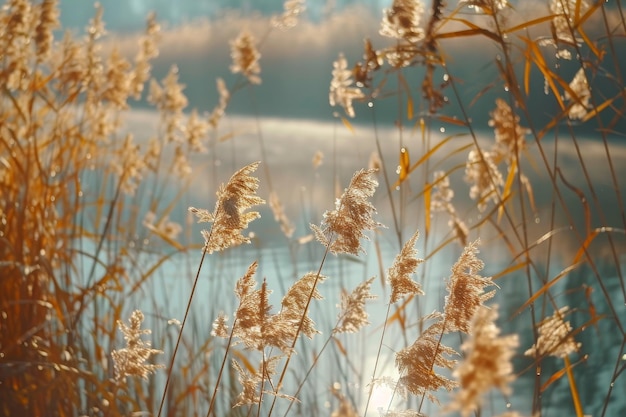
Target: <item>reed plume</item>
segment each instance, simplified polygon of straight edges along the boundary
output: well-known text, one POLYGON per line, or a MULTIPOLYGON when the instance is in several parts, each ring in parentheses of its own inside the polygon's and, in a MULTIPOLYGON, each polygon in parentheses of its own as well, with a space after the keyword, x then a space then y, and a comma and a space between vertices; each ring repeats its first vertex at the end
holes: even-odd
POLYGON ((446 286, 448 293, 445 300, 444 312, 445 320, 445 332, 460 331, 466 333, 470 333, 470 325, 472 317, 477 309, 487 300, 491 298, 495 295, 495 290, 485 293, 484 287, 494 285, 490 277, 483 277, 478 274, 484 267, 484 263, 477 257, 479 240, 477 240, 468 244, 464 249, 462 254, 452 268, 452 273, 448 281, 446 286))
POLYGON ((471 184, 470 193, 470 198, 477 200, 476 204, 479 211, 484 211, 487 207, 487 203, 490 199, 497 204, 499 200, 500 189, 504 186, 504 180, 494 160, 494 152, 482 151, 475 147, 468 155, 465 173, 465 181, 471 184))
MULTIPOLYGON (((272 292, 268 288, 265 279, 260 289, 255 289, 256 284, 252 275, 256 269, 256 263, 254 268, 249 269, 248 273, 238 283, 237 293, 240 298, 240 303, 235 315, 235 323, 233 327, 233 335, 239 338, 247 348, 254 349, 262 352, 267 346, 273 346, 285 353, 291 352, 293 343, 300 320, 304 321, 301 331, 311 338, 317 331, 312 320, 305 315, 304 308, 313 280, 310 274, 305 275, 304 279, 300 280, 296 283, 296 288, 292 287, 283 299, 283 309, 277 314, 271 314, 272 307, 269 303, 269 296, 272 292), (245 292, 240 290, 245 287, 245 292), (305 292, 308 288, 309 292, 305 292)), ((322 298, 318 292, 314 290, 313 298, 322 298)))
POLYGON ((497 388, 505 395, 509 395, 511 391, 510 384, 515 378, 511 361, 519 344, 517 335, 499 337, 500 331, 495 322, 498 316, 496 305, 491 308, 481 306, 476 311, 471 321, 469 337, 462 345, 461 349, 465 354, 465 358, 454 371, 453 375, 459 382, 460 388, 449 408, 451 410, 460 410, 462 415, 466 417, 478 410, 482 403, 482 398, 491 388, 497 388))
POLYGON ((403 349, 396 354, 396 366, 402 375, 398 382, 412 394, 420 396, 425 396, 434 402, 439 403, 434 394, 438 389, 443 388, 450 391, 457 386, 456 382, 444 376, 434 372, 434 366, 440 367, 451 370, 457 361, 447 358, 458 354, 455 350, 441 343, 441 336, 444 331, 444 323, 441 316, 437 315, 437 321, 428 327, 417 339, 412 345, 403 349))
POLYGON ((257 48, 256 43, 257 42, 254 36, 246 31, 242 31, 236 39, 230 42, 231 48, 231 57, 233 61, 230 67, 231 72, 235 74, 240 73, 252 84, 261 84, 261 79, 259 75, 261 71, 259 62, 261 55, 257 48))
POLYGON ((283 5, 283 12, 280 16, 275 16, 271 19, 271 23, 273 27, 283 30, 286 30, 294 27, 298 24, 299 17, 306 9, 306 4, 304 0, 286 0, 283 5))
POLYGON ((115 376, 116 381, 125 382, 127 377, 132 376, 140 377, 147 380, 149 374, 156 372, 157 369, 164 368, 163 365, 149 364, 145 362, 153 355, 163 353, 163 351, 151 348, 151 342, 142 339, 142 335, 146 335, 152 332, 148 329, 140 329, 145 315, 139 310, 134 310, 129 319, 129 326, 118 320, 117 324, 120 331, 124 334, 124 338, 126 342, 126 347, 112 351, 111 356, 114 362, 115 376))
POLYGON ((352 77, 352 72, 348 68, 347 60, 344 55, 340 53, 338 59, 333 62, 332 78, 329 91, 329 104, 332 106, 340 105, 349 117, 355 117, 355 113, 352 102, 365 97, 360 88, 352 86, 353 82, 352 77))
POLYGON ((319 300, 323 298, 317 289, 316 284, 324 281, 327 277, 311 272, 304 275, 289 288, 282 300, 282 309, 277 315, 277 322, 284 323, 292 330, 291 341, 296 337, 296 331, 302 320, 302 325, 301 332, 305 334, 308 338, 312 339, 314 335, 320 333, 315 327, 314 321, 308 316, 307 307, 309 298, 319 300))
POLYGON ((260 217, 259 212, 246 210, 256 205, 265 204, 264 200, 255 194, 258 188, 258 179, 249 175, 257 169, 259 162, 254 162, 236 171, 227 183, 221 185, 217 192, 217 201, 213 213, 207 210, 190 207, 189 211, 198 218, 198 223, 207 222, 213 222, 211 231, 203 230, 202 234, 206 240, 204 248, 208 254, 219 251, 245 243, 250 243, 250 239, 241 234, 242 230, 246 229, 250 222, 260 217))
POLYGON ((383 36, 404 40, 411 43, 415 43, 423 39, 425 35, 424 30, 420 27, 420 23, 424 10, 424 6, 420 0, 394 0, 391 8, 384 10, 384 14, 379 33, 383 36))
POLYGON ((404 296, 408 295, 425 294, 419 284, 411 279, 411 275, 415 273, 419 265, 425 261, 416 257, 417 253, 415 246, 416 241, 419 235, 417 230, 410 239, 406 242, 401 251, 396 257, 392 266, 388 271, 388 280, 391 286, 392 292, 390 298, 390 303, 394 303, 404 296))
POLYGON ((569 86, 573 94, 571 95, 567 90, 564 95, 565 99, 572 102, 571 106, 568 112, 568 117, 573 120, 583 120, 587 114, 590 107, 591 93, 585 73, 584 68, 580 68, 570 83, 569 86))
POLYGON ((342 292, 341 297, 339 320, 337 326, 333 329, 333 333, 356 333, 364 326, 369 324, 368 315, 365 309, 365 300, 377 298, 370 291, 371 285, 375 277, 372 277, 361 283, 349 294, 342 292))
POLYGON ((571 334, 572 328, 570 322, 563 319, 570 309, 567 305, 558 310, 551 316, 540 322, 538 328, 539 336, 535 344, 525 352, 525 356, 532 356, 538 358, 545 356, 552 356, 561 358, 565 358, 572 353, 578 352, 582 343, 577 343, 571 334))
POLYGON ((367 199, 372 197, 379 183, 373 178, 374 170, 359 170, 354 174, 350 183, 340 198, 336 200, 335 210, 325 212, 321 227, 310 225, 317 240, 325 246, 333 253, 348 253, 356 255, 364 251, 361 245, 361 238, 367 238, 363 231, 372 230, 383 225, 373 220, 372 216, 377 210, 367 199))

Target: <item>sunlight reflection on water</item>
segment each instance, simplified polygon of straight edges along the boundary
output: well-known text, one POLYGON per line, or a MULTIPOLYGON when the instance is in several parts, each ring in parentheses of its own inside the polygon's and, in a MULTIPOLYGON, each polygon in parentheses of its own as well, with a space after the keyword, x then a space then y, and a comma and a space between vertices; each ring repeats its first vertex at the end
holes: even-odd
MULTIPOLYGON (((262 119, 265 138, 269 138, 266 163, 274 187, 280 194, 287 212, 297 226, 295 240, 309 234, 307 223, 318 223, 324 210, 332 208, 337 189, 341 191, 355 170, 367 166, 373 143, 371 132, 357 128, 354 135, 327 123, 262 119), (325 155, 324 164, 317 171, 310 162, 320 149, 325 155)), ((360 335, 342 336, 341 341, 351 348, 349 358, 331 355, 317 367, 314 390, 333 403, 328 388, 338 379, 357 391, 360 405, 371 374, 387 309, 389 290, 381 282, 399 249, 382 176, 375 203, 379 211, 378 219, 388 227, 376 235, 381 265, 373 241, 366 244, 367 253, 358 257, 346 256, 328 258, 321 273, 329 278, 319 288, 325 300, 311 304, 311 315, 323 333, 307 344, 300 344, 295 367, 307 368, 313 351, 319 350, 336 320, 341 291, 349 290, 372 275, 378 277, 372 290, 379 298, 367 304, 371 323, 360 335)), ((265 278, 273 292, 270 300, 276 312, 287 287, 306 272, 317 270, 324 251, 318 243, 288 244, 267 209, 261 209, 262 218, 250 226, 255 237, 252 244, 209 256, 201 272, 192 315, 194 327, 208 335, 213 320, 221 310, 232 316, 237 301, 233 289, 236 281, 254 260, 259 260, 258 283, 265 278)), ((554 243, 549 252, 542 241, 530 254, 538 269, 529 271, 530 279, 523 268, 497 281, 499 288, 494 303, 500 304, 500 318, 503 334, 518 333, 521 339, 520 354, 515 358, 516 370, 525 370, 514 385, 514 395, 509 399, 512 409, 529 415, 534 383, 532 361, 521 355, 533 342, 530 309, 514 314, 542 284, 537 275, 555 278, 565 266, 570 265, 580 245, 574 232, 560 211, 551 221, 551 188, 538 178, 531 177, 538 209, 526 226, 529 242, 538 242, 549 232, 554 243)), ((410 329, 405 333, 392 325, 383 342, 383 357, 386 362, 375 376, 392 375, 395 352, 413 341, 419 333, 416 323, 419 317, 442 308, 445 295, 445 280, 461 250, 460 244, 452 243, 430 258, 436 246, 450 236, 445 220, 434 220, 429 237, 423 231, 417 245, 420 257, 429 259, 419 267, 415 279, 423 285, 426 295, 417 298, 410 312, 410 329)), ((576 376, 586 388, 582 394, 590 412, 602 405, 615 360, 623 357, 611 320, 604 320, 577 335, 590 359, 576 366, 576 376)), ((164 327, 163 323, 172 317, 181 320, 201 253, 192 251, 168 262, 155 276, 146 292, 152 296, 137 300, 137 304, 161 317, 153 322, 153 328, 164 327)), ((214 156, 198 157, 204 167, 194 180, 189 205, 213 207, 216 187, 239 165, 257 159, 260 152, 251 119, 240 118, 238 124, 244 133, 235 142, 220 144, 212 151, 220 153, 213 168, 206 163, 214 156)), ((572 324, 575 329, 588 319, 589 302, 593 302, 600 314, 607 314, 605 296, 589 270, 581 267, 575 270, 551 289, 561 303, 576 309, 572 324), (594 286, 587 298, 583 285, 594 286)), ((486 264, 484 275, 495 275, 513 264, 509 249, 501 244, 497 234, 485 227, 471 233, 482 240, 480 257, 486 264)), ((588 140, 584 154, 593 170, 592 179, 599 189, 608 191, 600 195, 602 207, 618 207, 600 145, 588 140)), ((626 317, 626 310, 614 262, 606 257, 606 245, 598 245, 598 267, 618 316, 626 317)), ((543 396, 546 410, 572 407, 566 378, 560 378, 543 396)), ((397 131, 381 129, 380 137, 385 137, 384 157, 393 166, 398 156, 397 131)), ((471 211, 472 204, 460 191, 455 197, 455 204, 470 226, 483 221, 480 214, 471 211)), ((580 178, 573 149, 564 148, 560 153, 562 173, 568 178, 580 178)), ((585 223, 581 203, 575 193, 567 193, 563 198, 575 222, 585 223)), ((422 228, 418 219, 423 217, 423 207, 410 201, 403 222, 422 228)), ((378 415, 377 408, 386 406, 390 393, 377 390, 369 409, 369 415, 378 415)), ((543 382, 563 365, 549 357, 544 363, 543 382)), ((404 197, 416 194, 424 178, 415 172, 415 185, 407 186, 404 197)), ((607 209, 606 225, 619 224, 620 212, 607 209)), ((626 160, 626 147, 621 145, 613 147, 615 160, 626 160)), ((504 411, 508 408, 505 400, 494 394, 493 407, 504 411)), ((186 206, 172 212, 172 217, 184 225, 186 206)), ((260 170, 261 195, 268 194, 266 172, 260 170)), ((200 242, 199 228, 193 225, 191 237, 200 242)), ((465 186, 461 176, 452 182, 455 189, 465 186)), ((626 166, 620 164, 617 175, 626 178, 626 166)), ((408 227, 402 232, 406 239, 416 229, 408 227)), ((623 271, 625 258, 620 250, 618 263, 623 271)), ((544 306, 538 305, 535 315, 540 319, 544 306)), ((457 338, 448 341, 457 348, 461 341, 457 338)), ((511 230, 503 229, 513 241, 515 236, 511 230)), ((618 245, 624 245, 623 237, 616 236, 618 245)), ((597 232, 607 235, 608 228, 597 232)), ((451 158, 450 164, 462 162, 451 158)))

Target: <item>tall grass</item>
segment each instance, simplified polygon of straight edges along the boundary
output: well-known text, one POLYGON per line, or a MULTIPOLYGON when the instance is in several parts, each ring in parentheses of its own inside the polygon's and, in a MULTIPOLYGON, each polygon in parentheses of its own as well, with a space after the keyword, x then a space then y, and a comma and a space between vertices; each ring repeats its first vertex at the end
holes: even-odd
MULTIPOLYGON (((151 15, 133 58, 101 46, 106 33, 99 5, 82 38, 53 36, 59 25, 57 1, 12 0, 1 10, 0 208, 0 409, 4 415, 322 415, 541 415, 560 414, 606 416, 626 413, 624 398, 626 287, 622 269, 626 227, 619 151, 625 96, 620 48, 626 27, 620 1, 551 0, 530 15, 522 5, 499 0, 447 2, 392 1, 366 45, 362 60, 351 66, 340 50, 332 67, 329 102, 335 109, 338 128, 354 132, 364 128, 352 118, 367 118, 375 140, 371 155, 349 179, 340 175, 342 154, 332 154, 332 193, 302 194, 302 201, 326 194, 328 202, 310 205, 283 200, 297 191, 280 189, 273 181, 280 173, 267 156, 273 145, 256 116, 257 160, 241 161, 233 154, 233 172, 211 171, 216 198, 201 196, 213 209, 189 207, 195 155, 206 153, 215 161, 219 143, 234 140, 221 124, 233 96, 246 93, 258 115, 255 87, 263 81, 262 52, 265 41, 297 26, 305 2, 288 0, 284 13, 269 20, 266 33, 243 32, 231 42, 233 85, 217 80, 218 103, 211 113, 185 112, 188 102, 175 65, 161 81, 151 77, 151 63, 158 55, 159 25, 151 15), (498 76, 466 99, 453 60, 454 43, 471 38, 496 52, 486 65, 498 76), (155 138, 137 141, 123 123, 134 100, 152 104, 160 117, 155 138), (394 141, 383 140, 377 110, 383 106, 397 110, 394 141), (272 215, 283 236, 270 241, 249 231, 262 218, 272 215), (472 117, 476 103, 491 101, 484 127, 472 117), (590 166, 586 152, 599 150, 604 167, 590 166), (210 225, 199 234, 192 225, 193 218, 210 225), (171 302, 189 284, 182 303, 171 302), (540 96, 544 116, 532 108, 540 96), (281 276, 261 279, 268 269, 281 276), (278 256, 277 241, 287 255, 278 256), (448 277, 434 284, 443 270, 448 277)), ((324 157, 316 153, 311 174, 324 157)))

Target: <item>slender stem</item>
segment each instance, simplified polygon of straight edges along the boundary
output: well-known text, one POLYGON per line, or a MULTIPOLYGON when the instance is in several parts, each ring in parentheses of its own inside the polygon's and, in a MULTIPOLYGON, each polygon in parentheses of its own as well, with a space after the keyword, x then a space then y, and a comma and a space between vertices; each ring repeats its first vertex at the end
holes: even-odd
POLYGON ((570 391, 572 395, 572 399, 573 401, 576 414, 577 417, 583 417, 584 415, 581 403, 580 402, 580 396, 578 395, 578 391, 572 370, 572 366, 568 356, 565 356, 564 359, 565 367, 570 386, 570 391))
POLYGON ((184 328, 189 314, 192 301, 199 278, 202 266, 207 253, 209 240, 211 235, 209 235, 209 239, 207 239, 198 268, 186 309, 185 313, 178 336, 174 351, 168 368, 168 373, 159 408, 158 417, 161 416, 167 392, 176 355, 181 341, 184 328))
MULTIPOLYGON (((429 368, 432 373, 436 360, 437 354, 441 345, 441 342, 446 329, 447 315, 444 314, 444 319, 442 327, 442 330, 440 334, 432 360, 431 364, 429 368)), ((425 399, 426 390, 423 391, 418 409, 418 413, 420 413, 425 399)))
MULTIPOLYGON (((292 356, 299 336, 302 330, 304 322, 306 316, 318 282, 321 275, 322 269, 329 252, 331 244, 335 237, 332 237, 326 246, 324 254, 319 267, 309 295, 293 341, 291 347, 291 349, 287 356, 286 362, 284 366, 277 384, 275 388, 275 394, 278 394, 284 379, 292 356)), ((276 403, 277 395, 274 396, 269 412, 266 416, 270 417, 276 403)))
MULTIPOLYGON (((314 361, 309 367, 307 371, 293 396, 297 398, 298 395, 303 387, 305 383, 312 371, 319 361, 319 359, 329 344, 332 339, 335 338, 335 331, 346 316, 345 312, 336 322, 330 335, 326 340, 319 352, 315 357, 314 361)), ((283 417, 287 417, 290 410, 294 402, 291 402, 288 407, 283 417)))
POLYGON ((209 408, 206 417, 210 416, 214 406, 215 400, 217 396, 217 393, 223 372, 228 355, 232 342, 233 337, 237 323, 237 317, 235 317, 233 323, 229 337, 225 353, 224 354, 220 368, 215 385, 213 393, 211 397, 209 408))
POLYGON ((378 134, 378 125, 377 125, 375 108, 372 106, 372 117, 375 135, 375 142, 378 155, 381 161, 382 167, 382 172, 385 184, 389 198, 389 202, 396 235, 398 239, 398 243, 400 248, 402 247, 402 243, 401 228, 396 211, 395 205, 393 197, 392 190, 389 178, 387 172, 381 145, 378 134))
POLYGON ((382 349, 383 342, 386 330, 391 306, 389 302, 386 314, 379 345, 374 366, 374 369, 372 373, 372 378, 370 383, 370 387, 365 407, 363 414, 364 417, 366 416, 373 392, 373 382, 375 378, 379 362, 382 349))

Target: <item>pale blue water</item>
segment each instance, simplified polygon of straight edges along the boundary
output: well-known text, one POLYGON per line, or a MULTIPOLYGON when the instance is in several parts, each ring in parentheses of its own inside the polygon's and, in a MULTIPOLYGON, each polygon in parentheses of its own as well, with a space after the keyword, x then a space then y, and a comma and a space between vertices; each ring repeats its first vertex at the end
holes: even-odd
MULTIPOLYGON (((322 333, 313 340, 299 344, 291 366, 297 379, 306 370, 330 333, 338 313, 337 305, 342 290, 351 290, 361 281, 376 275, 372 290, 379 298, 367 304, 371 324, 358 335, 342 335, 339 339, 350 355, 344 357, 333 343, 321 359, 302 394, 303 409, 314 402, 320 413, 328 415, 336 403, 328 388, 338 381, 355 404, 363 407, 366 395, 365 388, 371 377, 386 312, 389 289, 382 285, 381 272, 385 274, 399 248, 392 225, 385 188, 380 186, 374 203, 381 213, 376 218, 389 228, 378 231, 381 267, 373 242, 364 242, 367 255, 329 257, 321 273, 329 278, 319 288, 325 300, 312 303, 310 313, 322 333)), ((333 139, 333 127, 326 125, 301 129, 299 123, 267 121, 265 135, 272 138, 267 162, 274 186, 286 205, 287 212, 298 226, 295 238, 306 236, 308 222, 318 223, 322 212, 334 206, 333 176, 337 176, 342 188, 355 170, 367 165, 371 139, 342 133, 333 139), (322 149, 327 156, 322 170, 313 170, 309 161, 316 149, 322 149), (338 155, 349 155, 339 165, 331 160, 334 146, 338 155)), ((286 288, 306 272, 317 271, 324 249, 316 242, 288 245, 268 210, 263 208, 261 218, 250 226, 256 237, 251 244, 208 256, 202 268, 190 318, 184 334, 192 350, 208 337, 213 321, 221 310, 231 317, 238 303, 233 290, 236 281, 253 261, 258 260, 257 282, 266 279, 273 293, 270 299, 276 313, 286 288)), ((423 180, 415 173, 415 182, 405 196, 402 224, 420 224, 422 235, 418 241, 419 257, 429 258, 418 270, 416 277, 426 292, 407 310, 409 327, 404 334, 392 325, 382 342, 381 361, 376 376, 398 377, 394 370, 395 352, 412 343, 419 334, 418 319, 426 314, 443 308, 446 279, 462 248, 455 241, 430 258, 435 247, 449 236, 445 217, 433 224, 433 231, 427 239, 419 219, 423 218, 422 202, 410 200, 423 180)), ((611 390, 611 377, 624 367, 624 344, 614 320, 606 318, 575 337, 582 345, 581 352, 571 357, 585 414, 612 416, 626 413, 624 376, 620 373, 611 390)), ((155 341, 165 337, 163 362, 168 362, 177 329, 168 319, 182 320, 201 253, 198 249, 166 262, 137 293, 125 300, 126 310, 141 308, 148 318, 146 323, 153 331, 155 341)), ((533 343, 529 308, 518 315, 513 314, 530 296, 524 269, 498 280, 497 298, 489 302, 500 304, 500 324, 503 334, 516 333, 520 335, 520 346, 514 363, 518 378, 513 385, 514 395, 506 400, 496 391, 487 400, 485 414, 490 415, 506 410, 508 400, 512 410, 530 416, 533 396, 534 374, 532 360, 522 355, 533 343)), ((626 316, 625 295, 613 260, 606 257, 606 241, 603 234, 592 247, 598 255, 600 277, 606 288, 606 296, 588 266, 581 266, 552 288, 557 306, 569 305, 574 312, 570 317, 574 329, 589 320, 589 300, 600 314, 612 314, 605 303, 608 296, 621 323, 626 316), (594 289, 587 294, 584 285, 594 289)), ((170 218, 183 224, 190 242, 201 244, 200 226, 186 223, 186 206, 213 208, 216 186, 245 161, 254 160, 259 151, 254 135, 244 135, 236 145, 222 144, 219 158, 207 158, 217 166, 206 166, 193 178, 191 196, 171 213, 170 218)), ((545 241, 530 253, 537 269, 531 271, 533 291, 541 287, 537 275, 552 279, 571 262, 579 244, 573 233, 563 230, 553 237, 553 253, 548 257, 545 241), (549 272, 545 272, 548 258, 550 262, 549 272)), ((539 238, 548 230, 557 230, 568 222, 559 211, 554 225, 550 225, 550 190, 539 177, 531 178, 539 210, 526 217, 537 220, 526 225, 530 243, 539 238)), ((589 141, 585 155, 596 168, 592 176, 598 190, 607 191, 601 195, 607 225, 618 225, 620 217, 601 153, 595 143, 589 141)), ((510 266, 511 255, 488 227, 472 231, 472 239, 480 236, 483 242, 479 257, 487 263, 484 275, 493 275, 510 266)), ((546 390, 541 396, 543 416, 573 414, 568 378, 562 377, 546 390)), ((471 202, 459 191, 453 201, 469 226, 483 220, 475 211, 468 211, 471 202)), ((563 367, 562 360, 547 357, 543 362, 542 383, 563 367)), ((570 152, 562 151, 562 169, 569 178, 576 178, 575 156, 570 152)), ((568 193, 566 202, 576 222, 583 218, 580 202, 574 193, 568 193)), ((225 341, 211 341, 212 353, 208 359, 213 367, 219 367, 225 341)), ((143 235, 137 239, 149 238, 149 249, 168 254, 172 250, 156 236, 143 235)), ((386 407, 390 393, 377 392, 367 415, 377 415, 377 407, 386 407)), ((535 315, 537 320, 552 313, 553 307, 540 298, 535 315)), ((138 269, 147 270, 156 260, 156 255, 141 254, 138 269)), ((616 234, 620 268, 624 271, 623 236, 616 234)), ((260 169, 261 186, 259 195, 268 195, 266 172, 260 169)), ((456 336, 446 336, 443 342, 458 347, 462 341, 456 336)), ((388 146, 387 161, 393 161, 396 156, 396 146, 388 146)), ((461 178, 452 180, 455 190, 466 190, 461 178)), ((433 415, 440 415, 439 407, 429 405, 423 410, 433 415)), ((214 378, 208 378, 200 384, 212 391, 214 378)), ((407 239, 416 229, 408 227, 403 230, 403 240, 407 239)), ((294 393, 293 378, 285 387, 285 393, 294 393)), ((191 353, 185 350, 178 362, 185 363, 191 353)), ((413 399, 398 407, 418 407, 413 399)), ((616 145, 615 154, 620 158, 625 148, 616 145)), ((162 385, 164 373, 155 376, 157 386, 162 385)), ((279 407, 284 410, 286 402, 279 399, 279 407)), ((509 234, 509 241, 515 243, 514 234, 509 234)), ((445 403, 449 398, 443 394, 440 399, 445 403)), ((594 227, 598 221, 594 210, 594 227)))

